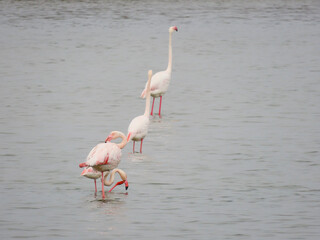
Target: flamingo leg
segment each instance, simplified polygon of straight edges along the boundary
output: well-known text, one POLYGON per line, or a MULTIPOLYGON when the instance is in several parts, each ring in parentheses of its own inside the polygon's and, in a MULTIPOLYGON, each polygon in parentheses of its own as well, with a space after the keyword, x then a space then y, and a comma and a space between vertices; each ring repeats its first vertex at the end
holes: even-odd
POLYGON ((155 97, 153 97, 153 101, 152 105, 151 114, 149 115, 153 116, 153 111, 155 99, 155 97))
POLYGON ((120 181, 115 184, 109 191, 110 192, 118 185, 120 185, 126 182, 125 181, 125 180, 121 181, 120 181))
POLYGON ((135 151, 135 141, 133 141, 133 154, 135 151))
POLYGON ((142 150, 143 138, 141 140, 140 149, 140 153, 142 153, 142 150))
POLYGON ((102 189, 102 198, 105 199, 104 185, 103 171, 102 173, 101 171, 102 176, 101 174, 102 189))
POLYGON ((162 96, 160 96, 160 100, 159 109, 159 116, 161 119, 161 108, 162 100, 162 96))
POLYGON ((94 179, 95 189, 95 196, 97 194, 97 190, 96 179, 94 179))

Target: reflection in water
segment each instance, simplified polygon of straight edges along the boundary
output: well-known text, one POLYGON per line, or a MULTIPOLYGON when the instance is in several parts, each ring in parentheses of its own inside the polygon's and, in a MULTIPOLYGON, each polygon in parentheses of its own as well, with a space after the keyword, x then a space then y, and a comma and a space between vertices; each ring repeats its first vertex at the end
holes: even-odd
POLYGON ((147 155, 138 153, 128 153, 128 160, 134 162, 142 162, 151 161, 151 157, 147 155))
POLYGON ((121 193, 111 192, 112 193, 106 192, 105 194, 106 198, 102 199, 101 195, 101 191, 99 195, 93 200, 92 199, 88 200, 90 202, 89 207, 90 208, 98 208, 103 209, 105 214, 112 215, 120 214, 122 212, 123 208, 126 203, 126 200, 128 196, 128 192, 121 193))

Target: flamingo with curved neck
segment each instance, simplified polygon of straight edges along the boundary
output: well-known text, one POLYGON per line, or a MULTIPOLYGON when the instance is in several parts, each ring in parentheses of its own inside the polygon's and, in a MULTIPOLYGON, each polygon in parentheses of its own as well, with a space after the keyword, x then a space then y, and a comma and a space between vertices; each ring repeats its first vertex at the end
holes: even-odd
POLYGON ((112 131, 108 137, 107 137, 105 141, 106 143, 111 141, 112 140, 119 138, 123 139, 122 140, 120 143, 116 144, 120 149, 123 149, 127 143, 126 136, 122 132, 118 131, 112 131))
MULTIPOLYGON (((160 97, 159 110, 159 117, 161 117, 161 111, 162 97, 166 92, 168 89, 170 82, 171 78, 172 66, 172 34, 174 31, 178 31, 178 28, 175 26, 173 26, 169 28, 169 45, 168 62, 168 66, 166 70, 164 71, 158 72, 152 77, 151 84, 151 95, 153 98, 152 107, 150 115, 154 116, 153 115, 153 111, 155 99, 156 98, 160 97)), ((146 96, 147 85, 146 83, 145 89, 142 91, 141 96, 143 98, 147 97, 146 96)))
MULTIPOLYGON (((103 182, 105 186, 111 186, 113 183, 115 178, 115 174, 118 173, 122 180, 122 181, 117 182, 109 191, 110 192, 118 185, 125 183, 125 189, 127 190, 129 186, 127 179, 127 174, 122 170, 117 168, 112 170, 110 176, 109 173, 111 172, 109 171, 107 171, 105 172, 103 182), (109 174, 109 179, 109 181, 107 178, 109 174)), ((91 167, 84 169, 80 176, 83 176, 92 179, 94 179, 95 187, 95 196, 97 193, 96 179, 99 179, 101 176, 101 172, 95 170, 91 167)))
POLYGON ((147 134, 148 133, 149 121, 150 101, 150 89, 152 74, 152 70, 148 70, 148 78, 146 96, 146 103, 145 110, 144 114, 136 117, 130 122, 128 129, 127 142, 128 142, 133 139, 133 154, 135 151, 135 142, 137 141, 141 141, 140 148, 140 153, 142 153, 142 146, 143 140, 147 134))
POLYGON ((123 170, 116 168, 118 169, 113 169, 110 174, 109 180, 108 181, 107 177, 109 173, 110 172, 106 172, 105 176, 104 177, 104 185, 107 186, 111 186, 113 184, 115 176, 115 173, 118 173, 122 180, 122 181, 117 182, 109 191, 110 192, 118 185, 125 183, 125 189, 127 190, 129 186, 127 179, 127 175, 123 170))
MULTIPOLYGON (((114 131, 106 138, 105 143, 100 143, 93 148, 90 152, 87 157, 87 161, 83 163, 79 164, 79 167, 91 167, 95 170, 101 172, 101 178, 103 179, 103 172, 112 170, 116 168, 120 162, 121 158, 121 150, 127 143, 126 136, 122 132, 114 131), (118 138, 122 138, 122 142, 118 144, 109 142, 110 141, 118 138)), ((102 182, 102 197, 105 198, 104 187, 103 180, 102 182)))

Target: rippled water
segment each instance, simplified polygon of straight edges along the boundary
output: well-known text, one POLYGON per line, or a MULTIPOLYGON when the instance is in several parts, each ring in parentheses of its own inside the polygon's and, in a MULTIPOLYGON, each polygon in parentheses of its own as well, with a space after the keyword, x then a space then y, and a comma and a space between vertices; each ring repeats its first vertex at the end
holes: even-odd
POLYGON ((0 215, 0 239, 28 238, 35 239, 292 239, 320 239, 320 166, 319 162, 320 128, 320 45, 320 2, 313 1, 175 1, 100 1, 0 1, 0 132, 1 136, 0 215), (163 99, 163 118, 152 118, 149 133, 145 140, 143 154, 130 154, 132 142, 125 148, 119 167, 127 172, 130 186, 126 194, 123 185, 117 188, 102 201, 100 191, 95 199, 93 181, 80 176, 81 171, 78 167, 93 146, 104 139, 112 129, 126 132, 131 118, 144 113, 144 102, 139 96, 147 79, 147 69, 164 70, 167 64, 168 28, 176 24, 180 30, 173 35, 173 78, 168 92, 163 99))

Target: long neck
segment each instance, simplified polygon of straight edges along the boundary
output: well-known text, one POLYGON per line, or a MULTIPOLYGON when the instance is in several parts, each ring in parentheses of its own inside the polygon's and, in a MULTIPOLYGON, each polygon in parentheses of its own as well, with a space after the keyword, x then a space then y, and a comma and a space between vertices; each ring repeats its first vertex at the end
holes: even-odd
POLYGON ((166 71, 167 71, 171 72, 172 70, 172 32, 169 32, 169 47, 168 66, 166 71))
POLYGON ((122 142, 118 144, 117 144, 120 149, 125 148, 123 147, 127 144, 127 140, 125 135, 121 133, 120 136, 122 138, 122 142))
POLYGON ((117 173, 117 171, 122 180, 126 180, 127 178, 127 176, 125 172, 120 169, 113 169, 110 175, 109 179, 108 181, 107 177, 109 173, 110 172, 106 172, 105 176, 104 177, 104 184, 105 186, 109 186, 113 184, 115 176, 115 173, 117 173))
POLYGON ((150 88, 151 82, 152 73, 151 69, 148 73, 148 80, 147 84, 146 97, 146 104, 145 111, 144 115, 148 117, 149 116, 150 108, 150 90, 151 92, 150 88))

